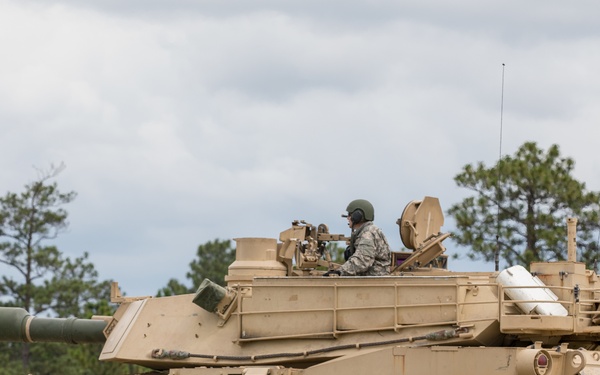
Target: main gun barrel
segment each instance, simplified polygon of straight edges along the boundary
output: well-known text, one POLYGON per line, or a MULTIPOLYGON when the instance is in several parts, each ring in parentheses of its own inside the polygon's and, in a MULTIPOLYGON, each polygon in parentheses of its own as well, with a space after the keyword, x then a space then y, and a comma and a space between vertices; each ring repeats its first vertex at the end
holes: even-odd
POLYGON ((25 309, 12 307, 0 307, 0 341, 13 342, 62 342, 75 344, 86 343, 103 343, 107 340, 103 332, 107 324, 104 320, 69 318, 47 318, 35 317, 29 314, 25 309))

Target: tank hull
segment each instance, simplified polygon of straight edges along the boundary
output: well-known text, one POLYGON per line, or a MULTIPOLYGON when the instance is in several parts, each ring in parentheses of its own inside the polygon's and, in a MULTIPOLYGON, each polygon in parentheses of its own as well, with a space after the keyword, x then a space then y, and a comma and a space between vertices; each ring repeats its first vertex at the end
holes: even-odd
POLYGON ((275 277, 255 278, 251 285, 240 286, 235 310, 227 320, 205 310, 192 303, 194 294, 136 301, 121 306, 122 310, 100 356, 101 360, 118 361, 163 368, 194 366, 238 366, 242 364, 271 364, 292 367, 304 367, 354 353, 357 349, 440 344, 446 345, 481 346, 498 345, 504 336, 499 331, 497 285, 490 281, 489 275, 469 275, 325 278, 321 277, 275 277), (184 352, 192 355, 184 358, 167 352, 184 352), (151 354, 157 350, 167 354, 153 358, 151 354))
POLYGON ((270 375, 294 375, 367 374, 375 372, 384 375, 429 375, 433 374, 454 375, 553 375, 600 374, 600 363, 597 359, 600 353, 575 350, 550 350, 533 347, 527 348, 435 346, 431 347, 409 347, 398 346, 382 349, 368 349, 305 368, 296 368, 281 366, 250 365, 238 367, 208 368, 204 367, 175 369, 170 370, 169 375, 210 375, 241 374, 270 375))

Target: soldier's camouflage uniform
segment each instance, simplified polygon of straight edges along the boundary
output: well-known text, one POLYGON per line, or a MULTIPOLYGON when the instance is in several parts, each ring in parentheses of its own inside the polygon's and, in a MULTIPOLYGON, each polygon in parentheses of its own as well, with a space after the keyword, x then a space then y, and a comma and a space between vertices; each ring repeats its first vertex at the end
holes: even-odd
POLYGON ((390 248, 388 243, 382 231, 370 221, 364 224, 357 230, 352 233, 350 247, 354 249, 354 254, 339 268, 342 276, 380 276, 389 275, 391 259, 390 248))

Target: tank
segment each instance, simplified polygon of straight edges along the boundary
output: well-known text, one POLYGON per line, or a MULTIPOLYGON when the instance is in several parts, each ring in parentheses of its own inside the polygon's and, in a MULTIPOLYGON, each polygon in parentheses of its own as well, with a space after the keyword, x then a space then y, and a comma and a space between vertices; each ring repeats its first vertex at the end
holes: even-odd
POLYGON ((236 238, 236 261, 230 265, 225 288, 205 278, 196 293, 166 297, 122 297, 117 283, 113 284, 111 301, 119 306, 111 317, 96 317, 91 320, 36 318, 21 309, 0 308, 0 341, 56 341, 76 343, 105 342, 98 360, 136 364, 161 373, 175 375, 253 374, 258 375, 386 374, 407 375, 435 374, 464 375, 551 375, 600 374, 600 286, 597 274, 575 259, 575 218, 568 221, 568 261, 531 263, 530 269, 512 268, 498 272, 453 272, 448 269, 443 241, 451 235, 441 231, 444 219, 439 200, 431 196, 408 203, 397 222, 400 237, 409 252, 393 252, 389 276, 371 277, 322 277, 323 273, 341 266, 332 262, 326 246, 329 242, 350 240, 342 234, 331 234, 326 224, 313 225, 304 221, 295 221, 276 238, 236 238))

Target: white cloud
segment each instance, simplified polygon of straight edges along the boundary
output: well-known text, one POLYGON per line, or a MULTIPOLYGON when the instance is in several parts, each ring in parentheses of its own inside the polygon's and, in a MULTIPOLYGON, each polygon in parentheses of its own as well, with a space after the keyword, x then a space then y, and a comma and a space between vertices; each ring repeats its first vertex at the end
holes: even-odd
POLYGON ((169 3, 147 1, 5 2, 0 6, 0 103, 2 187, 15 192, 36 176, 31 167, 64 161, 68 168, 58 178, 59 187, 80 193, 69 207, 71 230, 59 239, 59 248, 74 257, 88 249, 103 278, 117 278, 129 294, 152 294, 172 277, 183 279, 197 246, 211 239, 250 236, 277 237, 295 218, 328 223, 333 232, 348 231, 339 215, 350 200, 359 197, 370 199, 376 207, 377 219, 395 248, 401 247, 395 222, 407 202, 428 195, 439 196, 445 209, 468 193, 457 188, 452 179, 465 164, 482 160, 492 165, 499 155, 501 64, 506 62, 503 152, 511 155, 524 141, 537 141, 543 148, 557 142, 564 154, 577 161, 576 176, 595 190, 600 189, 595 152, 600 78, 598 74, 600 29, 595 19, 599 5, 592 3, 543 2, 543 6, 513 1, 484 5, 477 1, 443 2, 283 2, 266 1, 233 3, 173 1, 169 3), (131 273, 134 260, 147 271, 131 273))

